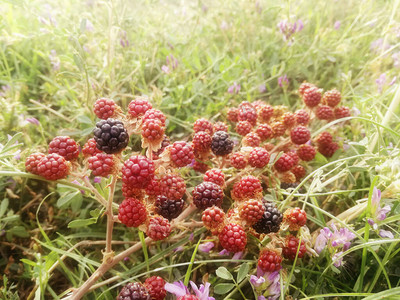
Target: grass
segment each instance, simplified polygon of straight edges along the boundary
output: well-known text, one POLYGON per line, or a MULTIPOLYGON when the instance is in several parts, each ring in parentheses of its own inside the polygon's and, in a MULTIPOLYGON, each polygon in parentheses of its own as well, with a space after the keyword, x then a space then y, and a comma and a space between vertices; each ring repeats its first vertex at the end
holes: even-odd
MULTIPOLYGON (((86 187, 84 195, 76 192, 79 185, 67 180, 52 184, 24 171, 24 159, 34 151, 47 151, 45 146, 55 135, 69 135, 83 145, 91 135, 96 119, 91 107, 98 97, 111 97, 124 109, 135 95, 148 95, 155 106, 166 114, 168 121, 167 131, 173 140, 185 139, 190 135, 193 122, 200 117, 223 121, 227 106, 237 105, 242 101, 265 100, 275 105, 282 104, 295 109, 301 106, 296 90, 305 79, 326 90, 336 87, 342 92, 344 104, 361 112, 344 125, 322 123, 313 136, 326 129, 343 126, 339 138, 349 147, 328 160, 321 156, 311 163, 313 170, 295 190, 270 194, 283 210, 290 205, 305 208, 308 212, 310 232, 317 233, 332 220, 352 231, 356 236, 350 248, 343 253, 346 264, 339 269, 334 266, 328 253, 286 265, 287 273, 282 272, 283 291, 295 298, 312 299, 333 297, 353 299, 396 299, 399 295, 399 204, 400 88, 395 55, 400 53, 399 1, 325 1, 187 1, 65 1, 61 3, 17 0, 1 2, 0 73, 1 102, 0 161, 0 235, 1 251, 0 268, 4 274, 0 299, 58 299, 67 295, 69 287, 80 287, 101 263, 106 236, 106 218, 86 187), (394 239, 381 238, 364 219, 371 214, 371 198, 374 185, 382 191, 382 201, 391 205, 391 212, 378 228, 392 231, 394 239), (276 25, 283 19, 303 20, 304 29, 294 34, 291 43, 286 42, 276 25), (170 54, 178 60, 178 67, 167 74, 162 68, 170 54), (75 228, 68 227, 71 221, 90 220, 91 224, 75 228), (278 84, 278 78, 286 74, 290 83, 282 89, 278 84), (226 92, 235 82, 242 87, 236 95, 226 92), (38 126, 25 120, 33 117, 39 121, 38 126), (341 27, 335 29, 338 20, 341 27)), ((140 240, 143 247, 109 271, 87 295, 85 299, 114 299, 125 283, 159 273, 169 282, 207 279, 213 286, 228 283, 214 273, 218 267, 224 266, 233 274, 243 261, 251 264, 250 274, 254 274, 257 255, 254 247, 241 261, 235 262, 218 255, 216 251, 209 254, 197 251, 199 239, 207 240, 203 229, 195 229, 193 242, 186 236, 181 239, 146 247, 144 236, 138 236, 137 231, 116 225, 113 232, 114 247, 119 253, 140 240), (171 251, 182 246, 184 251, 171 251)), ((253 298, 253 293, 248 278, 235 284, 229 295, 230 299, 253 298)), ((107 198, 109 180, 94 185, 101 195, 107 198)), ((201 181, 200 175, 187 171, 189 188, 201 181)), ((140 138, 133 138, 130 145, 135 150, 140 150, 140 138)), ((117 185, 116 203, 123 198, 117 185)))

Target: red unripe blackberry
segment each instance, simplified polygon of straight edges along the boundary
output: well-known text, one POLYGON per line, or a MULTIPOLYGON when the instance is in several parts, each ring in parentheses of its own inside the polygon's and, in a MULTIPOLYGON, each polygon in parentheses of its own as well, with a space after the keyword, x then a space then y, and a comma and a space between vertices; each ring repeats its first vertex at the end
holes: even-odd
POLYGON ((282 172, 278 174, 279 178, 282 184, 283 183, 295 183, 296 181, 296 176, 290 171, 285 171, 287 172, 282 172))
POLYGON ((293 128, 290 133, 291 141, 295 144, 299 145, 304 144, 308 141, 310 140, 311 136, 309 129, 303 126, 298 126, 294 128, 293 128))
POLYGON ((164 287, 166 283, 164 279, 159 276, 151 276, 145 280, 144 285, 147 289, 150 295, 152 300, 162 300, 166 297, 166 293, 167 293, 164 287))
POLYGON ((247 242, 247 238, 246 234, 244 230, 240 225, 232 223, 228 223, 222 230, 219 235, 219 240, 222 247, 228 251, 236 253, 244 250, 246 246, 247 242))
POLYGON ((170 235, 171 231, 171 226, 169 222, 166 218, 159 216, 155 216, 150 219, 147 230, 146 234, 151 238, 154 240, 162 240, 166 238, 170 235))
POLYGON ((297 154, 300 159, 304 161, 310 161, 314 159, 316 154, 316 150, 315 147, 312 146, 307 144, 302 144, 297 150, 297 154))
POLYGON ((236 152, 232 154, 230 158, 230 162, 233 167, 237 169, 243 169, 246 167, 247 163, 248 162, 246 157, 243 153, 239 152, 236 152))
POLYGON ((84 156, 93 156, 97 154, 97 153, 101 153, 103 152, 98 149, 97 150, 96 142, 94 138, 92 138, 88 140, 82 149, 82 152, 84 156))
POLYGON ((205 209, 202 214, 202 220, 204 224, 204 225, 207 229, 212 230, 218 229, 219 226, 224 223, 225 219, 225 215, 224 211, 220 208, 216 206, 212 206, 205 209))
POLYGON ((306 126, 309 122, 310 121, 310 117, 309 113, 305 110, 303 109, 299 109, 301 110, 296 111, 295 115, 296 121, 297 124, 300 125, 306 126))
POLYGON ((150 119, 157 119, 161 122, 162 126, 165 126, 166 122, 166 117, 160 110, 154 109, 150 109, 146 111, 142 118, 143 122, 150 119))
POLYGON ((182 198, 186 192, 186 185, 184 180, 180 175, 176 174, 167 174, 169 175, 164 175, 160 180, 160 184, 161 194, 172 200, 178 200, 182 198))
POLYGON ((235 129, 237 133, 243 136, 244 136, 251 132, 253 127, 252 126, 250 122, 246 121, 241 121, 239 122, 238 122, 235 129))
POLYGON ((258 135, 257 133, 251 132, 250 131, 242 140, 242 144, 243 146, 254 147, 258 147, 261 143, 261 139, 258 135))
POLYGON ((238 112, 239 112, 238 108, 229 108, 227 112, 227 119, 232 122, 234 123, 238 122, 238 112))
POLYGON ((279 137, 284 135, 286 131, 286 129, 285 125, 281 122, 275 122, 271 124, 271 127, 273 131, 273 136, 275 137, 279 137))
POLYGON ((117 297, 116 300, 151 300, 151 297, 148 290, 140 283, 136 282, 132 283, 130 283, 123 287, 123 288, 117 297))
POLYGON ((136 98, 129 103, 128 107, 128 111, 129 115, 133 118, 137 118, 144 115, 148 110, 152 109, 152 107, 151 103, 147 100, 143 98, 136 98))
POLYGON ((161 195, 161 184, 159 179, 155 177, 151 179, 151 180, 147 186, 145 190, 146 194, 150 196, 156 196, 161 195))
POLYGON ((251 103, 251 104, 254 108, 258 110, 260 108, 265 105, 268 105, 262 100, 257 100, 251 103))
POLYGON ((240 108, 239 106, 238 120, 241 121, 247 121, 254 126, 256 125, 257 119, 257 113, 256 109, 252 106, 251 105, 247 105, 240 108))
POLYGON ((221 187, 223 187, 225 183, 225 176, 223 172, 219 169, 210 169, 212 170, 208 170, 203 177, 203 181, 208 182, 212 182, 220 186, 221 187))
POLYGON ((298 164, 300 159, 296 152, 297 151, 291 150, 289 151, 287 151, 286 154, 290 156, 293 160, 294 165, 297 165, 298 164))
POLYGON ((342 118, 349 117, 351 116, 350 109, 347 107, 343 106, 341 107, 336 107, 334 110, 334 114, 336 119, 340 119, 342 118))
POLYGON ((224 156, 230 154, 232 151, 234 146, 234 142, 231 140, 229 134, 223 131, 218 131, 217 133, 216 131, 212 137, 212 140, 211 149, 214 154, 218 156, 224 156))
POLYGON ((162 125, 160 120, 156 119, 146 119, 142 124, 142 129, 141 134, 143 138, 151 142, 160 142, 164 137, 164 133, 165 129, 162 125))
POLYGON ((322 100, 323 103, 331 107, 335 107, 336 106, 340 103, 341 99, 341 94, 337 89, 333 89, 324 93, 322 100))
POLYGON ((126 198, 134 198, 139 200, 143 200, 144 196, 145 193, 143 189, 135 188, 133 188, 128 185, 124 183, 122 183, 122 188, 121 188, 123 196, 126 198))
POLYGON ((296 123, 296 119, 295 114, 290 112, 285 112, 282 117, 282 121, 286 128, 292 128, 296 123))
POLYGON ((161 154, 170 144, 170 140, 168 136, 164 135, 164 137, 161 143, 161 147, 157 151, 153 151, 153 160, 154 160, 158 159, 161 154))
POLYGON ((209 133, 208 133, 204 131, 200 131, 196 133, 193 138, 192 141, 193 148, 195 152, 205 153, 210 151, 211 148, 212 138, 209 133))
POLYGON ((270 155, 268 151, 261 147, 256 147, 250 151, 248 161, 250 166, 257 168, 263 168, 268 164, 270 159, 270 155))
POLYGON ((280 157, 275 163, 274 165, 275 169, 279 172, 284 172, 288 171, 295 165, 292 157, 285 153, 283 153, 280 157))
POLYGON ((213 134, 213 125, 209 120, 202 118, 197 120, 196 120, 193 125, 194 132, 196 133, 202 131, 204 131, 211 135, 213 134))
POLYGON ((261 122, 265 123, 269 122, 271 118, 274 114, 274 109, 272 106, 268 105, 265 105, 260 107, 258 113, 261 120, 261 122))
POLYGON ((286 240, 285 245, 282 249, 282 253, 284 257, 290 260, 295 260, 296 256, 296 254, 298 258, 302 258, 305 254, 307 250, 304 241, 301 241, 300 246, 299 248, 299 239, 292 235, 290 235, 286 237, 286 240))
POLYGON ((300 95, 304 95, 304 92, 308 89, 312 87, 315 87, 315 85, 311 83, 305 82, 303 82, 300 86, 298 90, 298 91, 300 95))
POLYGON ((325 105, 318 105, 315 111, 316 117, 321 120, 326 120, 328 121, 333 119, 334 117, 334 112, 332 108, 332 107, 325 105))
POLYGON ((92 169, 92 174, 95 176, 107 177, 109 175, 113 172, 115 164, 113 155, 109 154, 101 153, 99 153, 94 156, 89 157, 88 160, 88 166, 91 171, 92 169))
POLYGON ((246 224, 251 226, 252 225, 259 221, 262 217, 264 213, 264 207, 261 201, 253 199, 245 202, 239 207, 239 215, 242 220, 246 221, 246 224))
POLYGON ((192 167, 193 169, 194 170, 201 173, 205 173, 210 167, 206 164, 200 161, 196 160, 195 160, 192 167))
POLYGON ((166 197, 167 196, 160 196, 162 195, 158 196, 155 202, 156 212, 157 213, 165 218, 169 220, 171 220, 179 216, 182 211, 184 205, 184 201, 183 199, 175 200, 171 200, 166 197))
POLYGON ((203 182, 195 187, 192 193, 193 198, 193 202, 196 206, 198 208, 203 210, 214 205, 220 207, 222 203, 224 195, 222 188, 218 185, 212 182, 203 182))
POLYGON ((109 119, 100 121, 96 123, 96 127, 94 130, 94 137, 98 149, 108 154, 115 154, 121 152, 128 144, 129 140, 129 136, 122 122, 114 119, 109 118, 109 119))
POLYGON ((217 122, 213 125, 213 132, 222 131, 228 132, 228 125, 223 122, 219 122, 221 121, 217 122))
POLYGON ((329 158, 333 156, 336 151, 340 148, 338 144, 335 142, 333 142, 329 144, 319 144, 318 147, 318 151, 324 156, 329 158))
POLYGON ((323 145, 330 144, 333 142, 333 138, 331 134, 330 133, 325 131, 320 134, 319 135, 316 139, 317 144, 319 145, 323 145))
POLYGON ((262 217, 258 222, 253 225, 253 227, 256 231, 257 232, 261 234, 268 234, 272 232, 277 232, 279 231, 281 222, 282 222, 283 216, 282 214, 273 203, 266 201, 263 202, 264 208, 264 213, 262 217))
POLYGON ((72 160, 78 157, 79 155, 79 149, 77 143, 73 139, 68 136, 56 136, 49 144, 49 154, 55 153, 58 154, 62 156, 67 160, 72 160))
POLYGON ((137 199, 133 198, 125 198, 119 206, 118 211, 118 219, 124 224, 128 227, 137 227, 146 222, 147 216, 147 210, 145 204, 141 201, 137 199))
POLYGON ((321 90, 316 87, 309 87, 303 94, 303 100, 306 106, 312 108, 316 106, 320 103, 321 99, 321 90))
POLYGON ((43 177, 48 180, 57 180, 65 178, 69 173, 69 169, 70 163, 62 156, 58 154, 54 153, 46 156, 41 159, 37 165, 37 174, 43 177))
POLYGON ((246 107, 253 108, 254 108, 252 104, 250 102, 246 101, 242 101, 239 105, 239 107, 238 105, 239 110, 244 109, 248 108, 246 107))
POLYGON ((283 221, 289 225, 289 230, 294 231, 301 229, 299 228, 305 225, 307 220, 307 216, 305 211, 297 207, 295 208, 290 208, 286 210, 284 214, 283 221))
POLYGON ((242 177, 233 187, 232 190, 232 196, 235 200, 239 201, 251 199, 255 199, 260 198, 261 195, 263 190, 259 179, 251 175, 250 175, 242 177))
POLYGON ((141 155, 133 156, 126 160, 122 168, 122 181, 131 187, 138 188, 146 188, 149 183, 154 176, 155 170, 154 162, 148 158, 141 155))
POLYGON ((39 175, 38 170, 38 165, 41 160, 45 157, 45 154, 41 153, 33 153, 26 159, 25 164, 25 168, 27 172, 37 175, 39 175))
POLYGON ((94 112, 98 118, 106 120, 107 119, 113 116, 114 113, 116 108, 116 104, 112 99, 100 98, 94 103, 94 112))
POLYGON ((260 137, 261 141, 264 141, 273 137, 273 131, 271 126, 267 124, 260 124, 256 130, 257 135, 260 137))
POLYGON ((184 167, 192 163, 194 156, 193 149, 192 145, 184 141, 176 141, 178 142, 174 142, 172 146, 170 146, 170 158, 174 165, 179 168, 184 167))
POLYGON ((304 167, 300 165, 298 165, 294 166, 291 170, 291 171, 295 176, 296 177, 296 181, 300 181, 306 174, 306 171, 304 167))
POLYGON ((275 251, 271 250, 265 250, 260 253, 260 255, 258 261, 258 266, 265 272, 270 272, 279 271, 281 268, 282 257, 275 251))

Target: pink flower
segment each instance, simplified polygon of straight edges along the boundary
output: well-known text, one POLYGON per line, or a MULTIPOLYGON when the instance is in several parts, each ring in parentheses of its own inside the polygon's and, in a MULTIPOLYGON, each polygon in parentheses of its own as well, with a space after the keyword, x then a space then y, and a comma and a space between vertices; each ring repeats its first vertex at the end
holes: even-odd
POLYGON ((198 248, 200 251, 208 253, 214 248, 215 244, 212 242, 205 242, 207 243, 200 244, 198 248))
POLYGON ((288 86, 289 82, 287 75, 286 74, 284 75, 279 77, 278 80, 278 85, 282 88, 288 86))
POLYGON ((337 30, 339 30, 340 26, 341 26, 341 22, 340 21, 336 21, 334 24, 334 28, 337 30))
POLYGON ((228 93, 233 94, 237 94, 239 93, 241 88, 240 84, 239 84, 236 82, 234 82, 233 85, 229 86, 228 89, 228 93))

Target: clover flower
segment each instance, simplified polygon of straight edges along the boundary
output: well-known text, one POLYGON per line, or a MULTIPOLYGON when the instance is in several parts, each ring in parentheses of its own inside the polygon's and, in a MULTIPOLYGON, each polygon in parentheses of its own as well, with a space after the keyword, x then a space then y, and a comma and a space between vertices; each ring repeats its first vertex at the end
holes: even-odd
POLYGON ((278 23, 278 27, 280 32, 281 32, 285 41, 288 41, 289 45, 292 43, 293 39, 293 37, 292 37, 295 33, 300 31, 303 29, 304 25, 302 21, 300 19, 291 24, 288 20, 284 20, 278 23))
POLYGON ((371 199, 371 218, 367 219, 368 224, 376 231, 378 232, 379 236, 386 238, 394 238, 393 234, 389 231, 383 230, 382 229, 378 231, 378 226, 377 222, 381 221, 385 219, 386 219, 387 215, 391 210, 390 205, 386 205, 382 208, 380 204, 381 200, 381 191, 375 187, 374 186, 373 193, 371 199))
POLYGON ((287 87, 289 85, 289 81, 287 76, 286 74, 284 75, 279 77, 278 80, 278 85, 282 88, 287 87))
MULTIPOLYGON (((187 295, 192 295, 189 291, 188 287, 186 287, 182 281, 177 281, 179 282, 170 283, 166 283, 164 287, 167 291, 174 295, 178 298, 187 295)), ((194 282, 190 281, 190 284, 194 293, 199 300, 215 300, 215 298, 209 296, 209 293, 211 284, 208 281, 205 285, 201 284, 198 288, 197 286, 194 282)))
POLYGON ((228 89, 228 93, 233 94, 237 94, 239 93, 241 88, 240 84, 239 84, 236 82, 234 82, 233 85, 229 86, 228 89))
POLYGON ((258 300, 262 299, 266 299, 270 300, 279 299, 281 290, 280 279, 280 275, 279 271, 269 272, 262 272, 261 268, 257 267, 257 275, 250 275, 250 282, 256 292, 258 296, 258 300))
POLYGON ((334 223, 329 226, 332 228, 325 227, 320 230, 320 234, 317 236, 314 247, 315 251, 319 254, 326 248, 330 253, 335 266, 338 267, 343 265, 343 260, 338 258, 342 253, 350 248, 351 242, 355 237, 355 234, 345 227, 338 229, 334 223))

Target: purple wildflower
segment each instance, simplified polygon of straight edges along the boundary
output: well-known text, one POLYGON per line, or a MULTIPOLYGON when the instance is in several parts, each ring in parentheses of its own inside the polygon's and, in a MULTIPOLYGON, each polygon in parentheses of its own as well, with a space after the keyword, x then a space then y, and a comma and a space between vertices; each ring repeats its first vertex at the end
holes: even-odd
POLYGON ((261 2, 257 0, 255 4, 255 6, 257 13, 261 14, 262 12, 262 7, 260 3, 261 2))
MULTIPOLYGON (((280 283, 280 275, 279 271, 271 272, 262 272, 261 268, 257 267, 257 276, 253 275, 250 276, 250 282, 253 286, 258 294, 268 294, 268 299, 278 299, 280 295, 281 288, 280 283)), ((264 298, 257 298, 260 299, 266 299, 264 298)))
POLYGON ((390 48, 390 44, 386 43, 383 38, 380 38, 372 42, 370 46, 370 50, 375 53, 378 53, 382 51, 386 50, 390 48))
POLYGON ((21 154, 21 150, 19 149, 14 153, 14 157, 12 157, 16 160, 20 160, 21 159, 21 155, 19 154, 21 154))
POLYGON ((343 265, 343 257, 338 257, 341 256, 343 253, 343 251, 341 251, 336 253, 332 256, 332 260, 335 267, 339 267, 343 265))
POLYGON ((193 241, 194 239, 194 235, 192 232, 189 237, 189 241, 193 241))
POLYGON ((383 88, 386 82, 386 73, 384 73, 380 75, 378 79, 376 79, 376 83, 378 88, 379 93, 382 93, 383 88))
POLYGON ((237 94, 239 93, 241 88, 240 84, 239 84, 236 82, 234 82, 233 85, 229 86, 228 89, 228 93, 233 94, 237 94))
POLYGON ((283 36, 284 40, 289 42, 290 45, 293 39, 293 37, 292 36, 297 32, 301 31, 304 27, 302 20, 300 20, 300 19, 291 24, 288 20, 284 20, 278 23, 278 26, 280 31, 283 36))
POLYGON ((54 50, 51 50, 49 56, 50 62, 54 71, 58 71, 60 68, 60 60, 58 56, 57 55, 56 50, 52 49, 54 50))
POLYGON ((102 177, 94 177, 94 183, 101 183, 102 177))
MULTIPOLYGON (((191 294, 188 289, 183 283, 184 282, 181 281, 177 282, 172 283, 174 284, 168 283, 166 283, 164 287, 167 291, 173 294, 177 297, 181 297, 187 295, 191 295, 191 294)), ((199 288, 198 288, 194 282, 190 281, 190 284, 196 296, 197 297, 201 300, 215 300, 214 298, 209 296, 210 287, 210 283, 207 282, 205 285, 201 284, 199 288)))
POLYGON ((394 85, 397 80, 397 76, 394 76, 390 83, 389 82, 389 86, 390 86, 394 85))
POLYGON ((200 244, 198 248, 200 251, 208 253, 214 248, 215 244, 212 242, 205 242, 207 243, 200 244))
POLYGON ((161 68, 162 71, 166 74, 170 74, 171 73, 169 67, 165 65, 164 64, 161 68))
POLYGON ((339 30, 341 25, 341 22, 340 21, 336 21, 334 24, 334 29, 339 30))
POLYGON ((393 239, 394 237, 393 233, 392 233, 389 231, 384 230, 380 230, 379 232, 379 236, 383 238, 389 238, 393 239))
POLYGON ((41 124, 40 123, 37 119, 33 117, 30 117, 26 119, 26 121, 32 124, 37 126, 41 124))
POLYGON ((124 48, 129 47, 130 45, 129 41, 127 37, 127 32, 123 30, 121 30, 119 36, 120 34, 120 45, 124 48))
POLYGON ((177 252, 181 252, 185 249, 184 248, 183 246, 179 246, 172 251, 177 252))
POLYGON ((223 250, 219 252, 219 255, 223 256, 224 255, 229 255, 230 252, 228 250, 224 249, 223 250))
POLYGON ((178 66, 178 60, 171 54, 166 57, 166 65, 170 68, 168 69, 175 70, 178 66))
POLYGON ((264 93, 268 90, 267 89, 265 85, 266 84, 262 84, 260 85, 259 85, 258 89, 260 93, 264 93))
POLYGON ((198 289, 196 285, 194 282, 190 281, 190 284, 197 297, 201 300, 215 300, 215 298, 209 296, 209 292, 211 284, 208 281, 204 286, 202 283, 198 289))
POLYGON ((278 85, 282 88, 287 87, 289 83, 289 81, 287 76, 286 74, 284 75, 279 77, 278 80, 278 85))
POLYGON ((250 283, 256 288, 260 287, 265 281, 266 281, 264 277, 258 277, 254 275, 251 275, 250 278, 250 283))
POLYGON ((244 252, 242 251, 238 252, 237 252, 233 255, 232 260, 240 260, 243 256, 244 252))
POLYGON ((229 28, 229 24, 225 21, 222 21, 220 27, 221 30, 227 30, 229 28))
POLYGON ((5 97, 7 92, 11 90, 11 87, 9 85, 5 85, 1 87, 0 96, 1 97, 5 97))
MULTIPOLYGON (((75 180, 74 180, 70 183, 73 183, 77 185, 81 185, 80 186, 82 185, 79 181, 75 180)), ((84 190, 80 190, 81 194, 85 194, 85 191, 84 190)))

